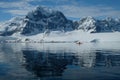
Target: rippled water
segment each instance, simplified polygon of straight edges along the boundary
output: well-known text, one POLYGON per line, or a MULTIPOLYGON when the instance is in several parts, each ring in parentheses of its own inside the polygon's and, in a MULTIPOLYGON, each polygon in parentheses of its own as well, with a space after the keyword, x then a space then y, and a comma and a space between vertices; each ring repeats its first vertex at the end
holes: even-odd
POLYGON ((36 44, 28 43, 21 43, 23 44, 17 43, 4 43, 0 44, 0 80, 120 80, 120 43, 116 42, 117 43, 109 43, 105 42, 107 43, 86 43, 79 45, 72 43, 34 43, 36 44))

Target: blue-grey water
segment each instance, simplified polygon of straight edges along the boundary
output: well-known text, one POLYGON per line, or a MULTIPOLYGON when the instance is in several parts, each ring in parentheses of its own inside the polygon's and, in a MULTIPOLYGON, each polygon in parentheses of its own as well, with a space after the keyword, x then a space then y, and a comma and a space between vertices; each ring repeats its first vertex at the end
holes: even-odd
POLYGON ((73 43, 1 43, 0 46, 0 80, 120 80, 120 44, 119 42, 115 42, 109 43, 111 42, 106 42, 104 43, 85 43, 80 45, 73 43))

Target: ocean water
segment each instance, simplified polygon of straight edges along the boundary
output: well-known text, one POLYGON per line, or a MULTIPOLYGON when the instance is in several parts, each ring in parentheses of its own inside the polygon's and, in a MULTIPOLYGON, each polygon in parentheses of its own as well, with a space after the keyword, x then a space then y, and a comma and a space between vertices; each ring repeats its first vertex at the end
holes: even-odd
POLYGON ((120 80, 120 42, 102 42, 100 43, 84 43, 79 45, 74 43, 1 43, 0 46, 0 80, 120 80))

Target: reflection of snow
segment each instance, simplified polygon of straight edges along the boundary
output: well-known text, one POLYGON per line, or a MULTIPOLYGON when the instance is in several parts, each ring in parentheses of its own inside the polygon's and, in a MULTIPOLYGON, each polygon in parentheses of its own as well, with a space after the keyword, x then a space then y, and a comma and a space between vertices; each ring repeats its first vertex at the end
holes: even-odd
POLYGON ((66 54, 64 53, 69 53, 69 55, 73 55, 78 56, 78 57, 80 61, 78 61, 77 65, 78 64, 82 64, 80 63, 79 62, 86 63, 82 66, 90 67, 94 65, 94 63, 96 56, 96 51, 99 50, 103 51, 103 52, 107 50, 107 51, 111 51, 112 52, 111 53, 115 55, 115 53, 113 52, 112 51, 119 51, 120 50, 119 45, 120 43, 111 43, 107 42, 109 43, 86 43, 79 45, 72 43, 51 43, 43 44, 45 43, 39 44, 33 44, 35 45, 31 44, 27 44, 27 46, 29 49, 33 49, 38 50, 38 51, 47 53, 48 50, 50 54, 51 53, 57 54, 59 52, 64 55, 66 54))
MULTIPOLYGON (((28 49, 26 50, 36 50, 40 52, 47 53, 49 52, 50 53, 61 55, 66 55, 70 56, 68 55, 73 55, 77 57, 78 59, 77 63, 75 62, 73 63, 78 64, 82 66, 90 67, 94 66, 95 61, 96 57, 96 51, 99 50, 104 51, 102 52, 106 51, 112 51, 109 53, 116 55, 115 54, 114 52, 111 52, 114 51, 118 54, 117 52, 120 50, 119 45, 120 43, 111 43, 107 42, 109 43, 86 43, 79 45, 78 45, 74 43, 38 43, 40 44, 36 43, 38 44, 26 43, 26 44, 24 43, 20 44, 16 43, 15 45, 15 43, 13 44, 9 43, 11 44, 5 44, 7 45, 3 44, 3 46, 1 43, 1 47, 4 48, 8 47, 10 52, 12 50, 11 54, 12 53, 14 53, 18 52, 23 53, 21 52, 24 48, 24 50, 28 49)), ((5 56, 5 54, 2 54, 7 52, 3 52, 2 48, 1 51, 2 51, 0 55, 1 55, 0 59, 1 61, 4 60, 9 60, 9 54, 7 57, 7 53, 5 56), (6 59, 3 59, 4 58, 6 59)), ((20 60, 21 60, 20 57, 21 56, 22 58, 22 56, 20 53, 18 57, 16 58, 20 60)), ((13 56, 12 54, 11 56, 13 56)))
POLYGON ((22 60, 23 62, 23 57, 21 49, 22 49, 22 45, 20 44, 6 44, 2 43, 1 45, 0 43, 0 70, 2 66, 2 70, 5 71, 2 73, 6 73, 2 78, 0 74, 0 80, 8 80, 8 76, 10 80, 11 79, 14 79, 15 80, 17 76, 17 80, 18 79, 24 78, 23 77, 27 79, 31 77, 32 79, 33 75, 30 74, 32 73, 30 73, 24 69, 25 68, 21 66, 22 60))

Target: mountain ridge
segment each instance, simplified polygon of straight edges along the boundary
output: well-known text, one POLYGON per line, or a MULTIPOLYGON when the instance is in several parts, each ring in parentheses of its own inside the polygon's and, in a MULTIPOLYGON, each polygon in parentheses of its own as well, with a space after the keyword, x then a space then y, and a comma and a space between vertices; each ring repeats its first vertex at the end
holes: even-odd
POLYGON ((73 22, 72 20, 68 20, 64 15, 62 12, 50 9, 46 7, 38 6, 37 8, 32 11, 27 14, 26 16, 21 18, 21 17, 12 18, 12 19, 0 25, 0 35, 3 36, 10 36, 16 33, 18 33, 22 35, 28 36, 35 35, 41 33, 50 33, 52 31, 64 31, 62 32, 77 30, 82 30, 86 32, 90 32, 89 31, 96 33, 101 32, 109 32, 120 31, 120 19, 118 18, 119 19, 114 19, 110 17, 107 18, 102 20, 98 19, 96 19, 90 16, 83 18, 78 21, 73 22))

